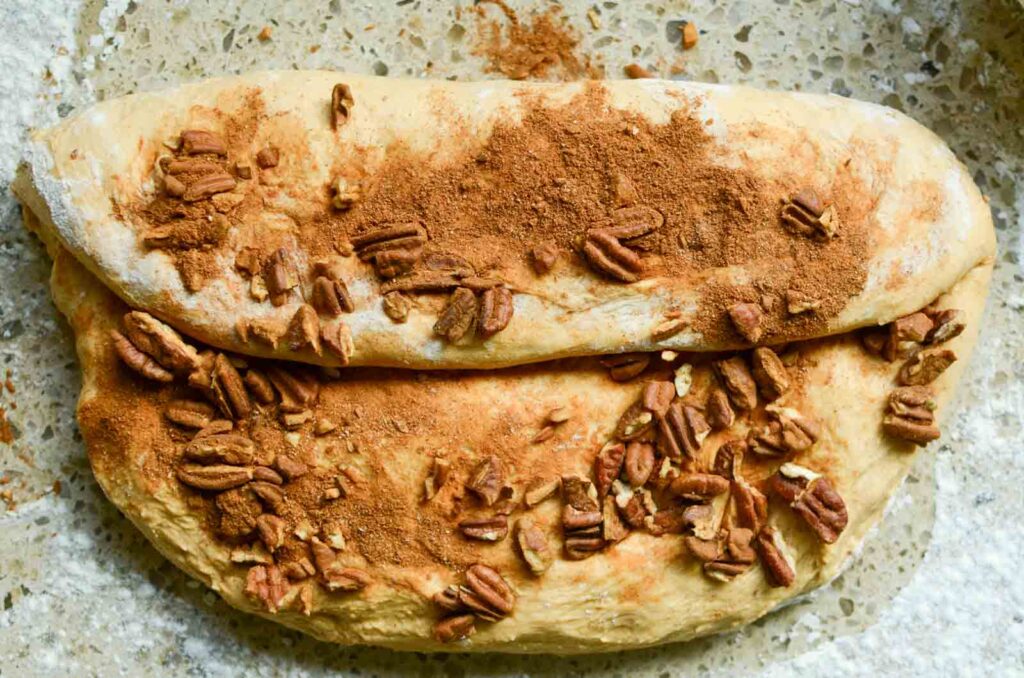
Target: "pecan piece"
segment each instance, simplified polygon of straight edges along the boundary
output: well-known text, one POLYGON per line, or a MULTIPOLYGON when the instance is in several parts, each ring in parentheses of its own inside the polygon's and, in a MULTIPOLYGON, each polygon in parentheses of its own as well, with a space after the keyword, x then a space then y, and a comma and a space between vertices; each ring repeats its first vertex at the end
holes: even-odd
POLYGON ((187 400, 176 400, 170 402, 164 411, 164 415, 169 421, 185 428, 196 429, 201 429, 208 425, 214 416, 213 408, 206 403, 187 400))
POLYGON ((848 520, 847 510, 841 497, 827 479, 808 469, 792 464, 784 464, 780 470, 768 480, 768 487, 775 494, 789 503, 790 507, 802 517, 822 541, 829 544, 834 543, 847 524, 848 520))
POLYGON ((180 136, 181 148, 188 155, 211 154, 222 156, 227 155, 227 148, 222 137, 218 133, 202 130, 187 130, 182 132, 180 136))
POLYGON ((223 354, 218 353, 214 358, 210 378, 208 394, 217 408, 227 417, 238 420, 249 416, 251 409, 251 404, 242 379, 237 370, 223 354))
POLYGON ((445 458, 436 457, 433 461, 430 473, 424 481, 424 501, 429 501, 433 499, 447 480, 450 470, 450 463, 445 458))
POLYGON ((571 475, 562 477, 561 482, 564 502, 578 511, 589 512, 594 512, 598 510, 599 506, 597 493, 593 483, 589 480, 580 476, 571 475))
POLYGON ((503 540, 508 534, 508 524, 507 517, 502 514, 489 517, 473 518, 460 521, 459 528, 463 535, 470 539, 495 542, 503 540))
POLYGON ((174 375, 169 371, 165 369, 157 362, 134 346, 126 337, 116 330, 110 330, 110 336, 116 353, 127 366, 142 376, 155 381, 166 383, 173 381, 174 375))
POLYGON ((583 254, 593 269, 609 278, 628 283, 637 282, 643 269, 642 259, 635 252, 622 244, 620 240, 603 229, 589 232, 583 247, 583 254))
POLYGON ((147 313, 139 311, 131 311, 123 317, 125 335, 136 348, 150 357, 166 369, 178 373, 191 371, 197 367, 199 361, 197 351, 183 340, 176 331, 147 313))
POLYGON ((958 336, 962 333, 966 326, 962 319, 963 315, 961 311, 957 309, 947 309, 938 312, 933 315, 934 326, 926 338, 926 343, 931 344, 937 344, 942 343, 958 336))
POLYGON ((752 354, 752 374, 760 389, 761 394, 769 401, 777 399, 789 390, 790 386, 789 376, 784 364, 775 352, 769 348, 761 347, 754 350, 752 354))
POLYGON ((691 473, 680 476, 671 482, 669 490, 672 494, 689 501, 706 501, 729 490, 730 482, 721 476, 713 474, 697 473, 691 473))
POLYGON ((247 596, 258 599, 270 613, 276 613, 290 589, 290 584, 281 571, 276 565, 270 564, 268 565, 256 565, 250 568, 247 574, 244 592, 247 596))
POLYGON ((648 442, 632 441, 626 447, 624 466, 625 475, 627 480, 632 487, 642 487, 648 482, 654 469, 655 461, 654 447, 648 442))
POLYGON ((728 314, 736 331, 745 339, 751 343, 756 343, 763 334, 762 322, 764 317, 764 313, 760 306, 754 303, 740 302, 729 307, 728 314))
POLYGON ((232 191, 236 187, 237 183, 234 177, 226 172, 220 171, 200 177, 188 185, 181 198, 187 202, 194 202, 208 198, 216 194, 232 191))
POLYGON ((393 321, 397 323, 403 323, 407 321, 411 306, 411 302, 407 296, 398 291, 394 291, 384 294, 382 300, 382 307, 385 314, 393 321))
POLYGON ((447 644, 468 638, 475 632, 475 623, 476 617, 471 614, 463 614, 446 617, 442 619, 435 624, 434 631, 434 637, 438 642, 447 644))
POLYGON ((449 343, 456 343, 471 332, 476 320, 478 305, 475 294, 467 288, 459 287, 453 292, 433 329, 435 334, 444 337, 449 343))
POLYGON ((897 342, 910 342, 923 343, 935 325, 932 320, 924 312, 917 312, 900 318, 893 322, 890 328, 890 336, 897 342))
POLYGON ((922 446, 940 437, 940 431, 934 423, 934 414, 935 404, 930 389, 924 386, 910 386, 895 389, 890 395, 887 406, 888 412, 883 419, 883 430, 890 435, 922 446))
POLYGON ((539 245, 531 250, 531 259, 533 268, 537 275, 543 275, 549 272, 553 268, 557 261, 559 251, 553 243, 547 242, 539 245))
POLYGON ((646 369, 650 361, 650 355, 643 353, 631 353, 608 356, 601 359, 601 364, 609 369, 609 375, 613 381, 620 382, 626 382, 636 377, 646 369))
POLYGON ((789 408, 768 409, 769 413, 776 418, 761 430, 751 429, 748 439, 750 450, 756 454, 764 456, 775 457, 808 449, 817 441, 821 434, 820 426, 812 420, 789 408))
POLYGON ((531 508, 539 504, 555 494, 558 490, 560 486, 560 479, 556 477, 551 478, 539 478, 529 485, 524 494, 524 502, 527 507, 531 508))
POLYGON ((694 407, 676 402, 672 405, 664 417, 659 418, 658 425, 658 442, 659 448, 665 456, 677 459, 684 454, 691 458, 696 458, 704 441, 711 430, 702 413, 694 407))
POLYGON ((787 312, 791 315, 796 315, 817 310, 821 305, 821 301, 812 297, 809 295, 797 290, 786 290, 786 306, 787 312))
POLYGON ((780 534, 773 527, 766 527, 755 537, 755 545, 770 584, 775 587, 788 587, 795 581, 794 565, 780 534))
POLYGON ((629 533, 630 529, 620 516, 615 499, 613 496, 607 496, 604 501, 601 528, 601 538, 608 544, 614 544, 624 539, 629 533))
POLYGON ((811 188, 803 188, 789 199, 784 201, 780 216, 784 226, 793 233, 809 237, 831 238, 836 236, 839 223, 838 216, 834 205, 825 206, 816 191, 811 188))
POLYGON ((712 467, 712 472, 716 474, 731 480, 739 477, 743 458, 748 446, 743 440, 735 439, 724 442, 716 451, 712 467))
POLYGON ((316 312, 310 304, 302 304, 296 311, 289 323, 286 334, 288 341, 288 347, 293 351, 299 351, 308 347, 315 353, 319 355, 321 351, 320 332, 320 323, 316 312))
POLYGON ((320 341, 339 361, 341 365, 348 365, 354 352, 354 343, 349 326, 340 320, 330 325, 323 325, 320 329, 320 341))
POLYGON ((427 239, 426 231, 421 222, 414 221, 405 223, 390 223, 352 238, 351 243, 360 260, 372 262, 381 277, 392 278, 409 271, 422 255, 422 248, 427 239))
POLYGON ((265 405, 273 403, 275 398, 273 386, 268 378, 260 371, 253 369, 248 369, 242 381, 254 400, 265 405))
POLYGON ((279 394, 282 401, 280 406, 282 411, 296 413, 312 408, 319 394, 319 385, 315 378, 309 372, 293 367, 288 370, 276 365, 269 365, 267 369, 267 377, 279 394))
POLYGON ((662 381, 650 381, 645 385, 641 400, 642 404, 645 409, 658 416, 664 416, 667 412, 677 394, 677 390, 672 382, 662 381))
POLYGON ((258 151, 255 158, 257 165, 263 169, 267 169, 275 167, 279 164, 280 158, 280 150, 275 146, 267 146, 258 151))
POLYGON ((312 303, 318 312, 337 318, 342 312, 351 313, 355 308, 350 294, 344 281, 340 279, 331 279, 325 276, 318 276, 313 284, 312 297, 312 303))
POLYGON ((273 514, 261 514, 256 521, 256 527, 261 541, 269 552, 273 553, 284 544, 286 525, 283 519, 273 514))
POLYGON ((491 455, 479 461, 466 483, 466 488, 479 496, 487 506, 493 505, 500 496, 504 485, 504 474, 501 463, 496 456, 491 455))
POLYGON ((478 563, 471 566, 466 573, 467 586, 460 588, 459 598, 461 603, 474 612, 477 616, 489 621, 498 621, 514 612, 515 596, 511 588, 501 575, 494 568, 478 563))
POLYGON ((251 465, 255 459, 256 447, 252 440, 242 435, 233 433, 224 433, 198 437, 186 445, 183 451, 184 458, 203 464, 225 464, 237 466, 251 465))
POLYGON ((949 349, 932 349, 915 354, 901 369, 898 376, 898 382, 904 386, 920 386, 929 384, 936 380, 945 370, 957 360, 956 353, 949 349))
POLYGON ((713 430, 720 430, 727 429, 732 426, 735 421, 736 415, 730 404, 729 398, 725 391, 720 388, 714 388, 709 392, 705 407, 705 415, 706 419, 713 430))
POLYGON ((507 327, 512 317, 514 309, 512 292, 504 287, 494 287, 483 292, 479 306, 479 315, 478 326, 480 335, 485 338, 494 335, 507 327))
POLYGON ((617 425, 615 436, 624 441, 629 441, 641 438, 651 429, 655 418, 653 414, 645 409, 640 401, 632 405, 623 413, 617 425))
POLYGON ((554 556, 544 532, 534 524, 530 518, 522 517, 516 525, 516 542, 522 557, 533 574, 541 574, 549 568, 553 560, 554 556))
POLYGON ((722 557, 724 548, 723 539, 719 534, 709 539, 702 538, 692 535, 686 535, 683 540, 685 546, 690 554, 697 560, 703 563, 707 563, 715 561, 722 557))
POLYGON ((183 464, 178 470, 176 475, 181 482, 198 490, 219 491, 226 490, 241 486, 253 479, 253 468, 247 467, 224 465, 183 464))
POLYGON ((269 263, 266 279, 266 286, 273 306, 280 306, 284 304, 293 289, 298 286, 298 277, 287 251, 283 248, 279 248, 273 254, 269 263))
POLYGON ((331 106, 331 123, 332 129, 336 130, 347 122, 351 115, 351 110, 354 105, 354 99, 350 88, 347 84, 341 83, 336 83, 332 89, 331 106))
POLYGON ((758 532, 767 520, 767 497, 757 489, 741 479, 735 479, 731 485, 732 498, 736 511, 737 522, 740 526, 758 532))
POLYGON ((738 410, 753 410, 757 404, 757 389, 756 384, 751 373, 742 357, 736 356, 728 359, 714 362, 714 369, 729 396, 731 402, 738 410))
POLYGON ((603 500, 610 489, 613 481, 617 479, 621 471, 625 457, 626 451, 625 446, 620 443, 608 443, 601 450, 595 458, 594 465, 594 484, 598 494, 598 498, 603 500))
POLYGON ((258 499, 273 513, 278 514, 282 511, 285 506, 285 501, 283 492, 278 485, 264 481, 255 480, 247 486, 258 499))

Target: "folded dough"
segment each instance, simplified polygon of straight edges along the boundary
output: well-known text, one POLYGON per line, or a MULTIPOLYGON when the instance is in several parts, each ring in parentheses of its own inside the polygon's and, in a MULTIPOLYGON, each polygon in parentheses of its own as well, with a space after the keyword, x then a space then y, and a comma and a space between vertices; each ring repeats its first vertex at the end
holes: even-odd
POLYGON ((108 101, 34 136, 14 190, 70 252, 118 296, 204 343, 245 354, 315 363, 443 368, 490 368, 562 357, 665 348, 705 351, 828 335, 892 320, 924 306, 992 253, 995 244, 989 211, 967 172, 937 137, 896 111, 839 97, 761 92, 740 87, 651 80, 578 84, 406 81, 334 73, 288 71, 230 77, 108 101), (411 306, 405 322, 394 322, 383 310, 383 293, 439 278, 445 295, 457 284, 477 290, 497 283, 513 295, 492 294, 489 307, 514 311, 506 327, 490 335, 472 312, 480 302, 465 291, 444 339, 435 328, 444 303, 438 291, 391 296, 389 313, 411 306), (302 335, 310 326, 309 303, 317 304, 316 272, 345 282, 353 312, 313 321, 333 342, 302 335), (373 255, 375 237, 396 224, 417 257, 413 272, 388 281, 377 274, 402 271, 409 258, 373 255), (729 306, 742 301, 760 307, 762 327, 740 335, 729 322, 729 306), (809 188, 827 216, 786 223, 782 213, 809 188), (529 253, 545 245, 558 254, 553 271, 538 276, 529 253), (789 294, 802 312, 789 313, 789 294))

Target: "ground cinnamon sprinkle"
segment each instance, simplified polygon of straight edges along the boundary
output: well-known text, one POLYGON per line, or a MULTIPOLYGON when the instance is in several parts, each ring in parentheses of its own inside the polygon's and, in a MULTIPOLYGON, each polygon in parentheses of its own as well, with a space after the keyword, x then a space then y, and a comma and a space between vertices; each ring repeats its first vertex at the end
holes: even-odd
POLYGON ((529 24, 521 22, 516 13, 502 0, 482 0, 475 8, 477 16, 477 36, 474 54, 488 59, 487 72, 502 73, 505 77, 515 80, 530 78, 543 79, 553 76, 561 80, 603 77, 603 69, 591 63, 590 56, 578 54, 579 36, 568 24, 558 5, 531 16, 529 24), (504 21, 494 17, 494 12, 488 12, 485 5, 495 5, 503 13, 504 21))

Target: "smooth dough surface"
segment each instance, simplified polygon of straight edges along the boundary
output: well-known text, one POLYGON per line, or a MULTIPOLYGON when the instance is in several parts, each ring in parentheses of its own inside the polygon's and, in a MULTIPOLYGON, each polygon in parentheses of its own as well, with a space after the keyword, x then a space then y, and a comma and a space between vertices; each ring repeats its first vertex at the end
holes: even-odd
MULTIPOLYGON (((243 343, 235 330, 241 320, 286 324, 302 301, 298 298, 280 307, 254 301, 226 255, 218 264, 225 275, 193 294, 188 292, 167 254, 142 248, 137 230, 113 205, 134 202, 154 191, 153 166, 166 140, 189 128, 216 129, 258 95, 267 118, 253 134, 251 154, 269 140, 298 139, 302 157, 284 163, 280 178, 286 185, 326 191, 338 163, 358 152, 371 175, 397 146, 421 158, 424 165, 439 166, 482 145, 498 123, 523 117, 528 101, 541 108, 562 106, 589 85, 498 82, 465 83, 384 79, 329 72, 288 71, 230 77, 107 101, 49 130, 36 132, 14 190, 48 226, 63 246, 130 306, 152 312, 187 334, 215 346, 247 354, 336 365, 331 354, 243 343), (331 130, 328 113, 331 88, 340 81, 349 84, 356 102, 351 119, 336 133, 331 130)), ((703 121, 711 139, 710 162, 724 168, 744 166, 779 191, 773 201, 802 186, 860 185, 856 217, 842 225, 867 237, 865 284, 842 309, 811 334, 828 335, 889 321, 924 306, 994 252, 994 234, 988 207, 963 166, 935 135, 894 110, 838 97, 763 92, 735 86, 642 80, 600 84, 610 109, 661 124, 679 109, 703 121)), ((357 311, 344 317, 355 339, 351 364, 440 368, 486 368, 563 357, 663 348, 710 350, 736 347, 736 342, 687 330, 656 343, 651 333, 671 311, 695 321, 701 304, 691 275, 664 275, 627 285, 607 281, 575 266, 542 278, 512 276, 516 312, 508 328, 487 340, 449 346, 432 334, 435 314, 415 311, 404 325, 391 322, 381 311, 379 283, 370 268, 351 257, 344 264, 357 311)), ((289 197, 268 205, 262 218, 270 228, 309 206, 289 197)), ((758 266, 749 262, 716 273, 740 282, 758 282, 758 266)), ((808 336, 777 336, 782 341, 808 336)), ((673 205, 657 206, 671 214, 673 205)))

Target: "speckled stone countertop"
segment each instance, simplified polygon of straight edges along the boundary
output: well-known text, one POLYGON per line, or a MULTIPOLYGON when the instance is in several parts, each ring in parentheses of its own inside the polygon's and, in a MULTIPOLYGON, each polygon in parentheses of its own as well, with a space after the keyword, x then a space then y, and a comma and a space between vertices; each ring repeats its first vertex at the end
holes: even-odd
MULTIPOLYGON (((1020 517, 1024 512, 1024 454, 1019 454, 1024 420, 1024 289, 1020 261, 1024 223, 1024 163, 1024 10, 1016 1, 778 0, 771 2, 564 2, 564 15, 582 38, 578 49, 615 78, 632 62, 665 77, 823 92, 875 101, 900 109, 939 133, 963 159, 990 200, 1001 245, 986 322, 958 405, 941 442, 922 452, 884 521, 846 572, 823 590, 739 631, 686 644, 594 657, 432 656, 330 646, 234 610, 166 562, 105 499, 91 476, 73 416, 79 382, 70 334, 47 295, 48 262, 40 244, 24 232, 9 187, 27 126, 48 124, 96 100, 211 75, 268 68, 330 68, 385 75, 467 79, 493 76, 473 47, 478 28, 471 0, 298 3, 199 1, 126 2, 9 0, 0 9, 0 207, 0 383, 0 464, 0 676, 99 675, 579 675, 638 676, 711 675, 1024 675, 1024 579, 1017 573, 1024 554, 1020 517), (701 39, 695 50, 679 50, 678 21, 696 21, 701 39)), ((510 2, 522 18, 551 5, 510 2)))

